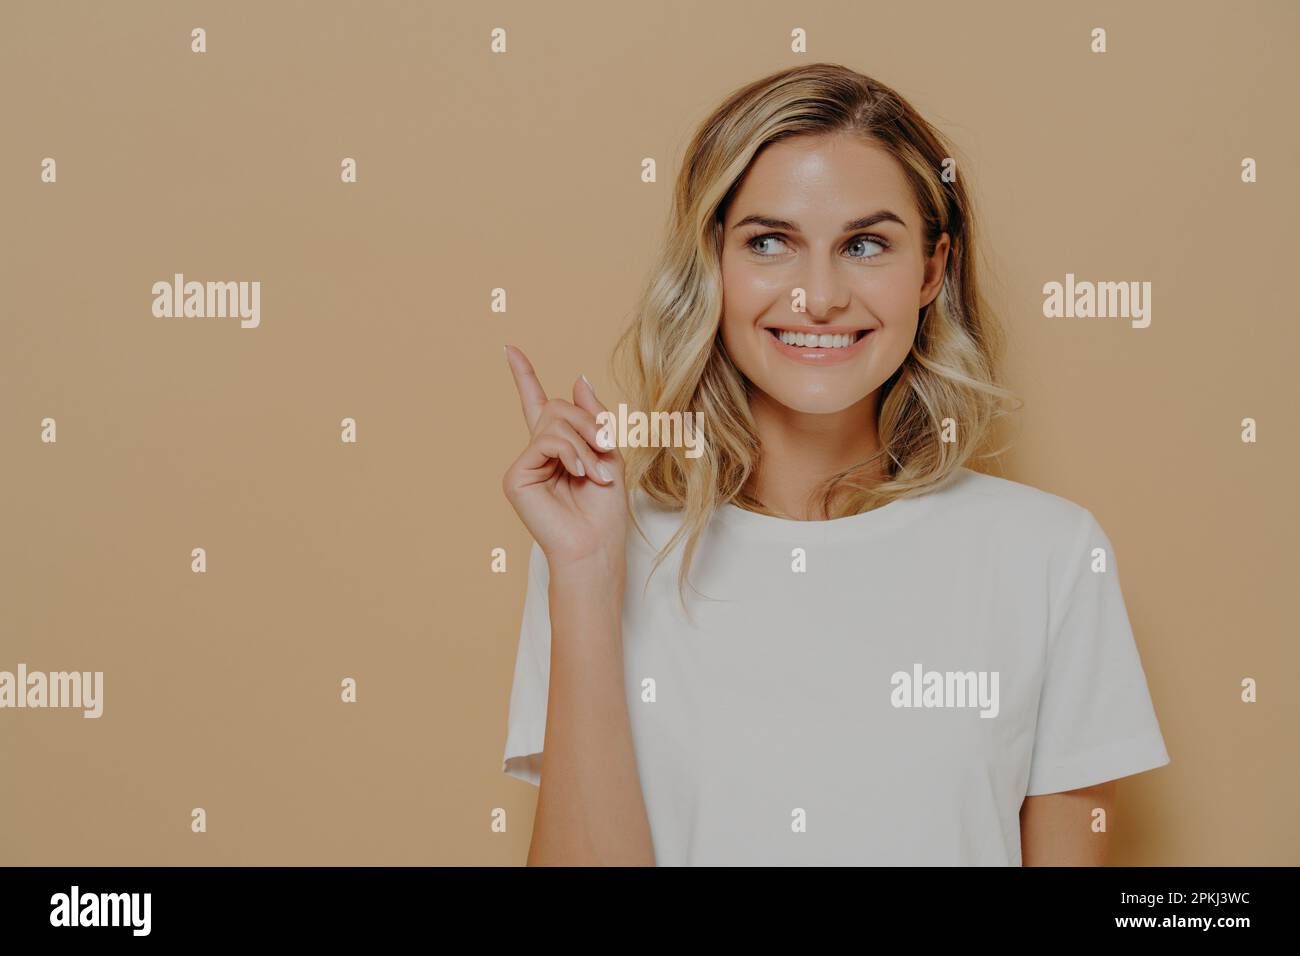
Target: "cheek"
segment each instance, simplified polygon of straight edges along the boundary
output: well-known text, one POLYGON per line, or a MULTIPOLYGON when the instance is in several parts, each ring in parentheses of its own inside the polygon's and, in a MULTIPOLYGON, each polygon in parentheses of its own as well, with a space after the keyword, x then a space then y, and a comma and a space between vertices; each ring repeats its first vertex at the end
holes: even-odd
POLYGON ((909 310, 914 312, 920 281, 919 276, 914 278, 912 264, 902 261, 873 265, 861 265, 845 282, 854 299, 853 308, 865 307, 872 316, 884 323, 896 322, 908 315, 909 310))
POLYGON ((721 325, 721 339, 723 348, 743 374, 751 378, 758 374, 758 356, 751 323, 736 318, 729 306, 721 325))
POLYGON ((726 266, 723 271, 721 332, 724 344, 733 355, 739 350, 743 350, 748 343, 745 333, 752 330, 757 320, 768 311, 771 301, 770 295, 765 295, 755 282, 755 277, 742 267, 726 266))
POLYGON ((900 276, 888 282, 881 282, 875 292, 875 299, 880 310, 891 320, 906 322, 910 319, 914 320, 919 309, 918 291, 920 287, 920 278, 913 281, 910 276, 900 276))
POLYGON ((776 270, 769 268, 754 268, 743 262, 724 262, 722 276, 723 308, 722 324, 724 340, 733 333, 739 340, 744 332, 752 332, 756 324, 764 318, 781 314, 783 308, 789 310, 790 289, 789 280, 778 275, 776 270))

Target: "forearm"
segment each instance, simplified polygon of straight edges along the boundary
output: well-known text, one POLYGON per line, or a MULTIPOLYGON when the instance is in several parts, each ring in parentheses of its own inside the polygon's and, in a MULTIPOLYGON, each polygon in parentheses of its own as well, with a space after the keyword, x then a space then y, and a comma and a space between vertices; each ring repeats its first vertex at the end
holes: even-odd
POLYGON ((553 569, 549 593, 552 634, 549 690, 542 774, 528 865, 654 865, 653 847, 635 759, 626 697, 621 628, 623 577, 616 562, 605 568, 553 569))
POLYGON ((1095 812, 1099 809, 1104 812, 1103 820, 1109 821, 1114 804, 1116 781, 1110 781, 1096 786, 1046 795, 1026 797, 1022 804, 1020 818, 1022 866, 1103 866, 1106 862, 1109 846, 1109 830, 1094 828, 1095 812))

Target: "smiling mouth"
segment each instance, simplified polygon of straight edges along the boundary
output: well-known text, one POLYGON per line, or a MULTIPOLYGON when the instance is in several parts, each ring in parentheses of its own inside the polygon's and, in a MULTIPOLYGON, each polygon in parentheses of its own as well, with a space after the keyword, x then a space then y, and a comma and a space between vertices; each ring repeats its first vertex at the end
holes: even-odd
POLYGON ((849 348, 871 331, 862 329, 849 331, 845 333, 819 333, 815 331, 804 332, 770 327, 765 330, 785 345, 798 348, 821 349, 832 350, 849 348))

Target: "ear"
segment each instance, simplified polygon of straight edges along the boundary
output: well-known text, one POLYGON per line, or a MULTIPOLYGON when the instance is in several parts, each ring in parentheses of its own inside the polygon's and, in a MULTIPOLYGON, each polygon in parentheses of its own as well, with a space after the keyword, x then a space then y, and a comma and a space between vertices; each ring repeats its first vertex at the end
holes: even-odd
POLYGON ((929 306, 938 295, 942 287, 946 273, 947 263, 951 245, 949 234, 944 231, 936 241, 934 254, 926 260, 924 281, 920 294, 919 308, 923 310, 929 306))

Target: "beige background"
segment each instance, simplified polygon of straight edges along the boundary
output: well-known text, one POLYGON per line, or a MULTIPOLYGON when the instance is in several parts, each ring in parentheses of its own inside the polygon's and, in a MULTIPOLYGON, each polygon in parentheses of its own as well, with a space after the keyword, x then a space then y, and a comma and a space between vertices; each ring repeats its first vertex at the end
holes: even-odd
POLYGON ((552 391, 565 394, 583 371, 614 401, 607 357, 660 237, 676 169, 693 126, 731 89, 781 67, 820 60, 846 63, 893 85, 957 142, 982 213, 990 295, 1012 331, 1007 381, 1028 403, 999 473, 1073 499, 1097 514, 1123 563, 1125 596, 1173 764, 1123 784, 1117 864, 1298 864, 1295 432, 1297 150, 1295 3, 819 3, 7 2, 0 16, 1 155, 0 439, 3 443, 0 669, 104 670, 106 714, 96 722, 71 711, 0 710, 0 863, 17 864, 519 864, 525 856, 536 791, 499 770, 530 541, 498 488, 525 435, 500 344, 519 343, 552 391), (235 319, 154 319, 150 285, 179 271, 189 279, 262 281, 262 327, 242 330, 235 319), (1070 273, 1087 280, 1152 281, 1153 324, 1042 318, 1042 284, 1070 273), (489 550, 508 548, 510 573, 489 574, 489 550), (1241 677, 1259 680, 1259 703, 1239 703, 1241 677), (339 183, 342 157, 359 160, 359 184, 339 183), (508 29, 509 53, 488 53, 489 31, 508 29), (338 702, 342 677, 359 680, 359 703, 338 702), (1109 53, 1088 52, 1093 26, 1109 30, 1109 53), (58 419, 58 444, 38 441, 42 417, 58 419), (338 441, 343 417, 358 419, 358 445, 338 441), (1258 159, 1260 182, 1240 183, 1242 157, 1258 159), (808 30, 809 54, 788 51, 792 28, 808 30), (1239 441, 1244 416, 1259 420, 1259 444, 1239 441), (639 182, 643 156, 659 160, 659 182, 639 182), (508 289, 508 315, 488 311, 495 286, 508 289), (208 573, 190 573, 190 549, 207 548, 208 573), (43 157, 58 160, 58 184, 38 181, 43 157), (189 52, 192 27, 207 28, 208 53, 189 52), (207 809, 208 833, 189 832, 194 806, 207 809), (489 830, 493 807, 508 811, 508 833, 489 830))

